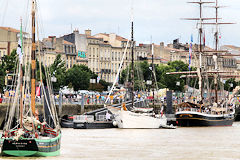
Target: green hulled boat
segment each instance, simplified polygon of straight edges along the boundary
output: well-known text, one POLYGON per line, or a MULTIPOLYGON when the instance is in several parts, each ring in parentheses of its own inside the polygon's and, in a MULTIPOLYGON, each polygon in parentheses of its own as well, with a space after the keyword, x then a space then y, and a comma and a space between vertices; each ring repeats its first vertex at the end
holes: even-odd
POLYGON ((2 139, 2 155, 11 156, 25 157, 28 156, 40 157, 53 156, 58 156, 60 153, 60 146, 61 134, 60 134, 54 138, 45 139, 41 139, 35 138, 36 139, 30 138, 23 138, 17 141, 14 139, 10 138, 2 139))
MULTIPOLYGON (((14 79, 16 80, 12 89, 15 93, 14 97, 10 97, 8 107, 7 113, 5 119, 5 124, 2 135, 0 135, 0 141, 1 155, 6 156, 14 156, 21 157, 32 156, 36 157, 43 156, 56 156, 60 154, 61 132, 53 96, 51 88, 50 74, 45 71, 46 80, 43 81, 41 67, 40 67, 40 71, 39 94, 38 96, 44 101, 43 108, 36 108, 35 102, 36 92, 36 54, 35 33, 36 19, 35 21, 36 9, 36 0, 32 0, 32 39, 31 37, 32 42, 31 59, 29 59, 27 55, 23 55, 23 39, 22 24, 21 27, 19 41, 17 51, 18 54, 17 59, 17 68, 15 72, 16 74, 14 79), (43 114, 39 116, 39 110, 43 114), (24 73, 22 68, 26 68, 25 69, 24 73)), ((38 66, 42 66, 41 57, 40 55, 39 64, 38 66)), ((40 51, 39 47, 37 51, 40 51)))

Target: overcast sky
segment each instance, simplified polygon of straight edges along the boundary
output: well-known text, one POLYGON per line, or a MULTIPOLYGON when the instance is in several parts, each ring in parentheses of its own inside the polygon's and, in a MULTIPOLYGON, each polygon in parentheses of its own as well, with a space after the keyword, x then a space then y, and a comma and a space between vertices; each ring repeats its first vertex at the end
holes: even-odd
MULTIPOLYGON (((50 35, 60 36, 71 32, 71 24, 73 29, 77 28, 82 34, 85 29, 91 29, 93 34, 106 32, 107 33, 115 33, 127 38, 129 38, 130 28, 130 12, 131 4, 130 0, 37 0, 39 8, 40 31, 41 37, 46 37, 50 35)), ((199 11, 196 4, 191 4, 185 3, 189 0, 133 0, 134 11, 135 31, 135 40, 139 43, 145 43, 150 42, 151 35, 154 43, 159 43, 162 41, 169 44, 173 39, 180 38, 180 42, 189 42, 192 33, 194 36, 194 42, 197 43, 197 38, 196 22, 181 20, 181 18, 199 17, 199 11)), ((221 21, 226 22, 234 22, 238 24, 221 26, 221 45, 226 44, 231 44, 240 46, 240 0, 219 0, 220 5, 228 6, 220 10, 221 21)), ((19 28, 19 20, 22 15, 24 24, 25 25, 28 20, 31 7, 27 3, 31 0, 0 0, 0 25, 19 28)), ((212 26, 210 27, 205 27, 206 31, 206 35, 207 45, 212 46, 213 42, 212 36, 214 31, 212 26)), ((205 7, 204 10, 204 17, 214 17, 214 9, 205 7)))

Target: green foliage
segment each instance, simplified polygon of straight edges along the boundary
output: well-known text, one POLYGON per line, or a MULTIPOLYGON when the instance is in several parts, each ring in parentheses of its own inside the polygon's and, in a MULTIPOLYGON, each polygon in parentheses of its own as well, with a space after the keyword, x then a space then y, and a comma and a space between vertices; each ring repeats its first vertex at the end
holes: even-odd
MULTIPOLYGON (((155 65, 155 71, 157 82, 158 87, 161 88, 168 88, 172 90, 181 91, 183 91, 184 87, 185 83, 186 85, 185 79, 180 78, 181 75, 168 75, 165 73, 170 72, 176 72, 187 71, 189 70, 188 65, 181 61, 172 61, 174 62, 169 62, 168 65, 155 65), (180 86, 175 85, 177 84, 175 83, 180 82, 180 86)), ((137 75, 136 66, 134 70, 135 78, 135 90, 139 90, 141 88, 143 81, 151 80, 152 78, 152 71, 148 68, 152 66, 146 61, 136 64, 139 66, 140 66, 140 70, 142 71, 143 79, 142 79, 137 75)), ((130 76, 127 76, 128 71, 128 67, 127 69, 123 70, 121 74, 120 83, 124 84, 124 83, 127 79, 127 77, 129 77, 128 81, 131 82, 131 80, 130 76)), ((191 68, 191 70, 196 70, 196 68, 191 68)), ((193 80, 191 80, 191 84, 193 84, 193 80)))
MULTIPOLYGON (((36 62, 37 66, 36 70, 36 74, 37 78, 36 76, 37 81, 40 81, 40 64, 38 60, 36 62)), ((42 79, 44 83, 45 84, 46 84, 46 80, 45 69, 44 65, 41 63, 42 78, 42 79)))
POLYGON ((103 86, 103 90, 106 91, 108 90, 108 86, 111 86, 111 83, 109 83, 104 80, 100 80, 99 83, 100 84, 103 86))
POLYGON ((232 92, 234 88, 238 85, 238 81, 237 83, 234 78, 230 78, 232 79, 228 79, 225 83, 224 86, 224 90, 232 92), (233 86, 232 88, 230 84, 233 84, 233 86))
POLYGON ((66 82, 65 84, 69 86, 70 84, 73 87, 74 91, 83 90, 87 90, 89 87, 90 82, 90 78, 93 76, 92 72, 89 68, 84 65, 74 65, 73 67, 66 72, 66 82))
POLYGON ((50 72, 52 77, 56 77, 57 81, 55 82, 53 82, 53 87, 55 91, 59 91, 60 87, 62 87, 64 85, 65 81, 66 71, 65 62, 61 60, 61 56, 62 55, 58 54, 54 62, 50 67, 50 72))
POLYGON ((2 64, 0 64, 0 93, 3 93, 3 90, 5 86, 5 77, 7 73, 14 73, 14 72, 16 68, 17 55, 16 50, 13 50, 10 55, 6 55, 3 57, 2 58, 2 64))
MULTIPOLYGON (((152 75, 152 73, 150 69, 149 68, 150 66, 147 61, 142 62, 136 63, 135 62, 134 69, 134 78, 135 82, 134 87, 135 90, 140 90, 142 88, 143 80, 146 81, 151 79, 152 75), (140 73, 137 72, 142 72, 140 73)), ((131 69, 127 69, 132 66, 131 65, 126 68, 126 69, 121 72, 120 81, 121 84, 124 84, 126 81, 131 82, 132 80, 130 75, 131 69), (128 71, 129 71, 129 75, 128 75, 128 71), (127 78, 127 76, 128 77, 128 81, 127 78)))
POLYGON ((103 91, 105 87, 103 85, 99 83, 91 84, 90 82, 89 89, 89 90, 101 92, 103 91))
POLYGON ((2 66, 6 72, 7 71, 9 73, 14 73, 14 72, 16 68, 16 60, 17 54, 15 48, 11 53, 10 55, 5 55, 2 59, 2 66))
POLYGON ((5 85, 4 86, 5 82, 5 79, 6 73, 1 63, 0 66, 0 93, 3 93, 3 89, 5 85))
MULTIPOLYGON (((156 69, 156 75, 159 87, 160 88, 168 88, 171 90, 179 91, 183 91, 184 90, 184 86, 186 83, 186 79, 180 78, 181 76, 180 74, 172 75, 168 75, 165 73, 170 72, 178 72, 187 71, 189 70, 188 65, 181 61, 172 61, 174 62, 169 62, 167 66, 163 65, 157 66, 156 69), (178 81, 179 83, 180 81, 180 85, 178 86, 176 85, 178 81)), ((191 70, 196 70, 195 68, 191 68, 191 70)))

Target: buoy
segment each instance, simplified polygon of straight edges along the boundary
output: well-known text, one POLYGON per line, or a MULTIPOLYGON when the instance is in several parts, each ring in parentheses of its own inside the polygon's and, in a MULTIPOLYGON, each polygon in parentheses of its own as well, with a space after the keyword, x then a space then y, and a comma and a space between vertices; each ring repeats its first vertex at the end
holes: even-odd
POLYGON ((117 126, 117 122, 115 121, 113 121, 113 126, 117 126))

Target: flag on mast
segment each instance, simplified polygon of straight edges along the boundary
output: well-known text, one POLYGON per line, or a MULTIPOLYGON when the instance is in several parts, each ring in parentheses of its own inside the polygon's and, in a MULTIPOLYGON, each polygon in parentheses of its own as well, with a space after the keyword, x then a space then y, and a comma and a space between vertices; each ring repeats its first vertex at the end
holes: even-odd
POLYGON ((22 44, 22 23, 21 21, 20 34, 19 41, 18 42, 17 53, 19 57, 19 61, 21 65, 23 63, 23 59, 22 46, 23 42, 22 44))
POLYGON ((205 33, 204 31, 203 43, 203 47, 207 46, 206 45, 206 40, 205 33))
POLYGON ((191 35, 191 40, 189 50, 189 71, 191 71, 191 66, 192 52, 192 47, 193 39, 193 35, 191 35))

